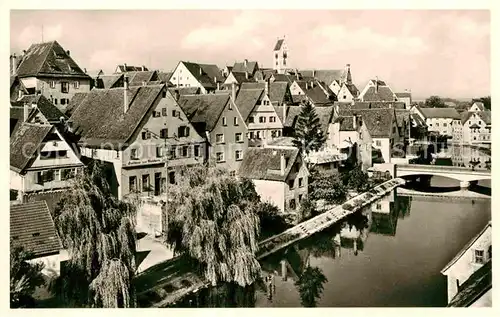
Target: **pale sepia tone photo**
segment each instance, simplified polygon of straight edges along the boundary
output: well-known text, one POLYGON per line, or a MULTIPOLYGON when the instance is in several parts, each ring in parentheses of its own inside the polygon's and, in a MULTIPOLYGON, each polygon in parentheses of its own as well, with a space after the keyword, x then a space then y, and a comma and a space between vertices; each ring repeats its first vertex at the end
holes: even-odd
POLYGON ((11 10, 9 67, 10 300, 10 308, 151 308, 378 307, 492 307, 492 170, 490 10, 205 10, 11 10))

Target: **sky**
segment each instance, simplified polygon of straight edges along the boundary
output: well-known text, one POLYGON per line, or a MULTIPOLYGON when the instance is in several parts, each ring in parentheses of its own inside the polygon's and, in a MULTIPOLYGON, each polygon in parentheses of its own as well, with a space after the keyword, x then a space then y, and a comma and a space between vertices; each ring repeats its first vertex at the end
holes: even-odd
POLYGON ((289 66, 300 69, 342 69, 349 62, 354 83, 361 91, 369 80, 376 77, 387 82, 395 92, 410 90, 414 99, 424 99, 431 95, 456 98, 469 98, 490 95, 490 13, 486 10, 425 11, 419 10, 239 10, 210 11, 206 10, 125 11, 100 10, 43 11, 12 10, 10 23, 11 53, 27 50, 32 43, 42 42, 42 25, 43 29, 43 41, 57 40, 71 55, 81 68, 86 68, 89 72, 103 69, 105 73, 112 73, 118 64, 144 65, 152 69, 172 71, 180 60, 216 64, 221 67, 246 59, 258 61, 261 67, 272 67, 273 48, 277 38, 285 36, 289 49, 289 66))

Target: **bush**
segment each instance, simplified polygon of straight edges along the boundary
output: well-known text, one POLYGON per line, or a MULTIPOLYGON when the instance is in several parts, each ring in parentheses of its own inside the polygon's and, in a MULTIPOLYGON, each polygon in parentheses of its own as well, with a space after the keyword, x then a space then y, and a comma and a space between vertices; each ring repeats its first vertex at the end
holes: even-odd
POLYGON ((309 197, 313 200, 317 200, 324 199, 328 203, 332 203, 337 204, 341 203, 345 201, 347 196, 347 187, 343 184, 342 180, 338 174, 330 174, 320 173, 314 178, 310 184, 309 193, 310 193, 309 197))
POLYGON ((266 238, 284 231, 290 227, 285 220, 279 209, 274 205, 267 202, 261 202, 255 207, 255 211, 260 220, 261 232, 260 239, 266 239, 266 238))

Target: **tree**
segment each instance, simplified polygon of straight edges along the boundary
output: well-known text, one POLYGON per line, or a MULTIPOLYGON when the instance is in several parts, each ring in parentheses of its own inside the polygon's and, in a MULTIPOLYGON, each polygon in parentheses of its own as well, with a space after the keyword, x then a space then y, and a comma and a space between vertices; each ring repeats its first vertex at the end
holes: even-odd
POLYGON ((329 174, 321 174, 315 177, 310 184, 309 193, 310 199, 315 200, 319 200, 323 199, 330 203, 340 204, 340 203, 344 202, 347 196, 347 188, 344 184, 341 178, 336 174, 331 175, 329 174))
POLYGON ((445 103, 442 101, 440 97, 436 96, 431 96, 425 100, 425 107, 432 108, 445 108, 447 107, 445 103))
POLYGON ((299 222, 304 221, 313 217, 317 215, 317 212, 315 207, 315 203, 312 201, 307 197, 300 202, 299 215, 298 220, 299 222))
POLYGON ((362 171, 361 167, 358 165, 355 167, 347 173, 348 178, 347 182, 348 187, 359 192, 363 192, 369 189, 369 178, 368 174, 362 171))
POLYGON ((315 110, 311 103, 307 101, 302 108, 302 109, 298 117, 295 129, 295 133, 293 141, 294 146, 306 154, 308 154, 312 151, 316 151, 320 150, 326 141, 326 137, 321 129, 320 122, 315 110))
POLYGON ((307 266, 307 267, 302 273, 299 278, 295 283, 299 291, 300 296, 301 300, 301 305, 305 307, 316 307, 317 303, 316 303, 324 289, 323 284, 328 281, 326 277, 323 273, 318 267, 307 266))
POLYGON ((289 226, 284 218, 280 213, 278 207, 267 202, 261 202, 256 205, 255 211, 259 218, 261 233, 260 238, 264 239, 278 233, 285 231, 289 226))
POLYGON ((44 267, 43 263, 29 263, 28 260, 32 257, 31 253, 26 251, 20 246, 13 244, 11 240, 10 247, 10 308, 34 307, 34 300, 32 295, 36 288, 45 284, 45 280, 42 273, 44 267))
POLYGON ((103 167, 101 163, 92 162, 84 172, 77 175, 71 188, 66 191, 55 211, 55 223, 64 246, 69 251, 69 258, 67 266, 62 273, 60 278, 55 281, 53 286, 55 290, 63 300, 77 306, 85 306, 111 308, 126 307, 135 307, 135 292, 131 282, 135 272, 135 251, 136 239, 134 225, 136 213, 136 208, 134 204, 119 200, 111 194, 109 186, 103 175, 103 167))
POLYGON ((184 170, 183 176, 175 186, 169 186, 169 231, 167 235, 167 243, 174 247, 174 253, 180 253, 193 261, 198 269, 213 286, 219 286, 215 290, 224 289, 228 305, 235 305, 237 290, 252 285, 261 276, 261 269, 255 255, 258 248, 257 240, 259 236, 259 220, 256 210, 258 195, 248 192, 255 192, 254 187, 249 183, 230 176, 227 171, 199 166, 184 170))

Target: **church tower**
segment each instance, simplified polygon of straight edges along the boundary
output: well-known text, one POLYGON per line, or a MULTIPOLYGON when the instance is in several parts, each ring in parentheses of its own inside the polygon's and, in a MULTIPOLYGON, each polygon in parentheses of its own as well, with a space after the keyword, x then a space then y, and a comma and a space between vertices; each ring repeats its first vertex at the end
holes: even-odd
POLYGON ((277 71, 280 74, 284 74, 286 70, 290 68, 290 66, 288 56, 288 48, 286 43, 284 37, 282 39, 278 39, 275 45, 273 53, 273 69, 277 71))

